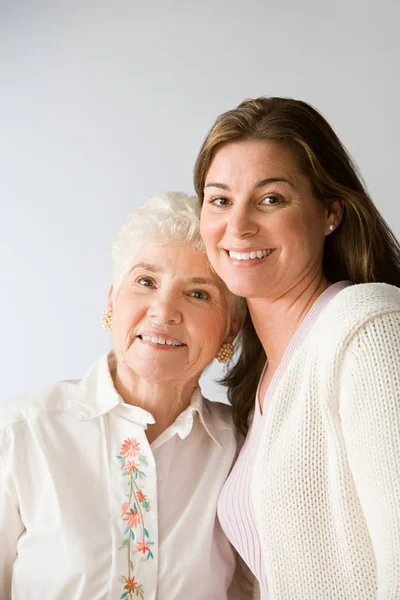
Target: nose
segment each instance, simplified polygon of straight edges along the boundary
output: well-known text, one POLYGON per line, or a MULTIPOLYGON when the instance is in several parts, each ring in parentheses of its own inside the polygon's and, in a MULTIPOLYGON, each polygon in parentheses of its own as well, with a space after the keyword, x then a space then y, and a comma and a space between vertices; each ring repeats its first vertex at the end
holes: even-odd
POLYGON ((237 239, 249 237, 258 232, 259 228, 258 224, 251 206, 237 204, 229 213, 229 217, 227 225, 227 230, 231 235, 232 237, 237 239))
POLYGON ((159 294, 153 300, 148 310, 148 319, 155 325, 172 325, 179 324, 182 320, 182 315, 179 306, 179 300, 173 294, 159 294))

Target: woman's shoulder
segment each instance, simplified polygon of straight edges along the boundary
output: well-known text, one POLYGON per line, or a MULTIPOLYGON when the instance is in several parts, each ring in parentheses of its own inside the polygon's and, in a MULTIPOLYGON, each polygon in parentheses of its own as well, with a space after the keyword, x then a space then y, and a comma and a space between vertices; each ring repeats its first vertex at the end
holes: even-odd
POLYGON ((66 410, 77 405, 79 398, 79 380, 65 380, 50 385, 41 389, 13 398, 4 401, 0 401, 0 431, 10 425, 27 420, 42 412, 47 412, 51 411, 56 412, 66 410))
POLYGON ((382 310, 391 310, 396 311, 400 309, 400 288, 384 283, 363 283, 348 286, 339 292, 335 298, 338 306, 357 306, 363 310, 377 311, 382 310))
POLYGON ((400 315, 400 289, 384 283, 368 283, 348 286, 336 294, 321 312, 308 340, 307 351, 311 354, 317 356, 320 363, 327 364, 333 355, 341 354, 361 332, 371 329, 377 329, 378 324, 380 331, 393 326, 397 322, 400 315))
POLYGON ((321 313, 319 321, 320 328, 330 331, 335 331, 337 336, 343 333, 350 329, 357 329, 372 319, 400 311, 400 288, 383 283, 368 283, 351 285, 338 292, 321 313))

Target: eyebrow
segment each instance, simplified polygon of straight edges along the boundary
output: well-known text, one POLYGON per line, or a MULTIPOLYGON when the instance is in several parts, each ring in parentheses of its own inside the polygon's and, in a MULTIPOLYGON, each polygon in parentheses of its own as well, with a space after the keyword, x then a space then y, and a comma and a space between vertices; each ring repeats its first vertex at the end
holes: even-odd
POLYGON ((220 289, 221 287, 218 282, 212 279, 207 278, 203 277, 193 277, 189 279, 189 283, 191 283, 203 285, 211 285, 220 289))
MULTIPOLYGON (((273 177, 271 178, 266 178, 260 181, 255 184, 254 189, 258 189, 262 187, 271 183, 282 182, 289 184, 292 187, 294 187, 292 183, 288 179, 281 177, 273 177)), ((228 191, 231 191, 228 185, 223 183, 215 182, 210 182, 203 187, 207 188, 210 187, 214 187, 228 191)))
MULTIPOLYGON (((197 276, 191 277, 188 281, 188 283, 203 285, 210 285, 215 287, 221 290, 221 285, 216 281, 212 279, 204 277, 197 276)), ((162 272, 161 268, 149 263, 137 263, 132 267, 131 271, 138 268, 147 270, 156 273, 162 272)))
POLYGON ((152 272, 157 273, 162 271, 162 269, 152 264, 148 263, 138 263, 134 265, 133 264, 131 271, 135 269, 139 268, 151 271, 152 272))

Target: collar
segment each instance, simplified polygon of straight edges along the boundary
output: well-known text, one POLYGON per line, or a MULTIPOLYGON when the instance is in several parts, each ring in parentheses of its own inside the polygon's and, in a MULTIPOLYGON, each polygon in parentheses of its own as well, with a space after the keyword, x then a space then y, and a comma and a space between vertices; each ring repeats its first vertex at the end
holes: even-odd
POLYGON ((114 409, 120 410, 126 418, 141 425, 146 428, 148 424, 152 424, 156 421, 150 413, 139 407, 133 406, 124 402, 116 390, 113 382, 112 373, 115 368, 115 358, 113 352, 101 356, 94 364, 80 383, 80 392, 77 419, 79 421, 85 421, 93 419, 103 415, 114 409))
POLYGON ((198 418, 207 433, 218 446, 221 447, 217 429, 214 422, 212 414, 207 402, 202 395, 200 387, 197 386, 192 395, 189 406, 179 415, 175 421, 160 437, 160 438, 164 437, 164 433, 177 433, 181 439, 185 439, 192 431, 194 420, 198 418))
MULTIPOLYGON (((147 410, 125 403, 115 388, 112 376, 116 365, 115 356, 112 351, 107 354, 102 355, 94 364, 80 383, 80 391, 77 417, 77 421, 87 421, 102 416, 114 409, 118 410, 128 419, 146 428, 148 424, 155 424, 154 418, 147 410)), ((195 418, 199 418, 205 430, 217 445, 221 447, 217 429, 209 406, 203 397, 199 386, 197 386, 193 393, 188 407, 180 414, 172 425, 155 440, 154 444, 159 440, 163 441, 164 435, 168 433, 168 438, 176 432, 181 439, 185 439, 191 432, 195 418)))

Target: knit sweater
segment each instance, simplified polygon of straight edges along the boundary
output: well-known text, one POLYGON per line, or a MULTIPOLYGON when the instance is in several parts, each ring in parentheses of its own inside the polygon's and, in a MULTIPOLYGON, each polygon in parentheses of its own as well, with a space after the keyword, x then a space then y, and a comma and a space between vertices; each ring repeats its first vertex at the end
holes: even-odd
POLYGON ((271 600, 400 600, 400 289, 384 284, 362 284, 349 287, 339 293, 320 314, 308 336, 293 354, 273 393, 261 435, 252 482, 252 495, 271 600))

